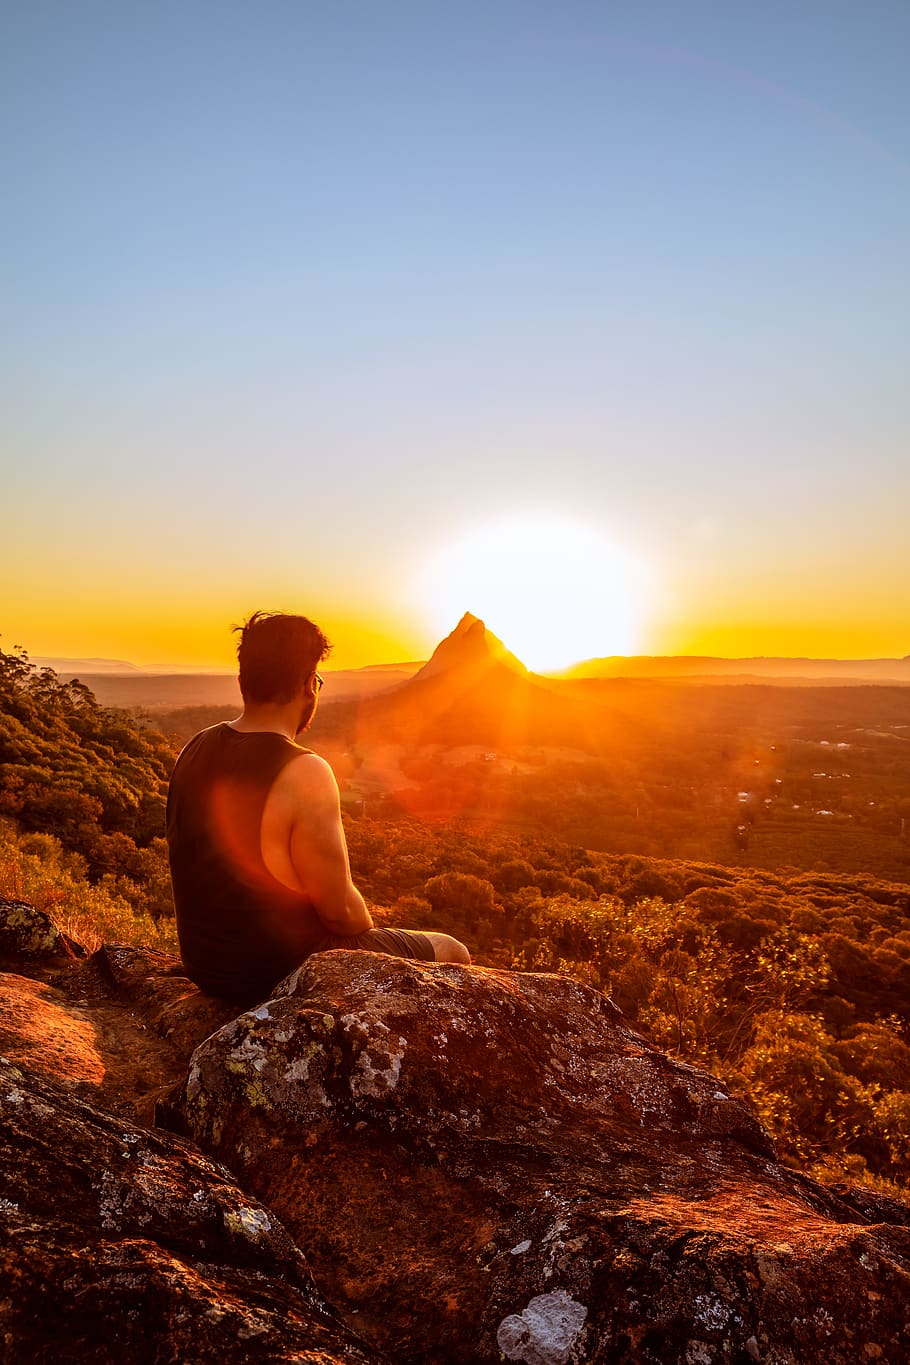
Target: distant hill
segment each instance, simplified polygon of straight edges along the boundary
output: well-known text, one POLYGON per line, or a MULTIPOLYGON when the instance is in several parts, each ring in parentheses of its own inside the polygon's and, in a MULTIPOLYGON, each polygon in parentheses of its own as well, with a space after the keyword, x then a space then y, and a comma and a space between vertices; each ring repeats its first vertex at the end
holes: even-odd
MULTIPOLYGON (((478 683, 491 665, 502 666, 514 676, 548 687, 561 681, 641 679, 690 683, 738 684, 759 682, 790 686, 865 683, 910 685, 910 658, 851 660, 775 657, 724 658, 715 656, 610 656, 583 661, 555 675, 535 676, 471 612, 466 612, 452 632, 439 644, 429 660, 370 665, 356 669, 322 670, 330 685, 323 702, 368 698, 412 681, 422 683, 441 675, 458 675, 463 683, 478 683)), ((31 658, 37 668, 50 667, 66 682, 77 678, 91 689, 102 705, 155 710, 179 707, 240 705, 239 692, 233 672, 141 668, 128 661, 97 658, 47 657, 31 658)))
POLYGON ((526 744, 569 747, 590 754, 648 749, 656 743, 674 746, 681 736, 720 725, 748 731, 757 715, 777 717, 783 725, 789 717, 833 716, 856 725, 872 725, 880 714, 889 715, 886 695, 897 681, 886 675, 886 666, 904 674, 903 682, 910 685, 910 660, 840 661, 783 658, 736 660, 690 656, 593 659, 560 677, 533 674, 469 611, 439 644, 428 662, 402 685, 358 701, 327 691, 313 730, 314 739, 332 738, 362 745, 384 743, 461 745, 479 744, 504 753, 526 744), (839 678, 832 670, 840 666, 846 670, 839 678), (831 693, 830 708, 820 697, 831 693), (883 676, 870 676, 880 664, 883 676))
POLYGON ((72 658, 41 656, 30 656, 30 662, 39 669, 50 668, 61 676, 64 681, 69 681, 78 675, 137 674, 143 671, 131 662, 101 658, 72 658))
MULTIPOLYGON (((193 673, 147 673, 126 664, 130 672, 57 670, 62 681, 78 680, 88 686, 102 705, 129 709, 138 708, 155 711, 184 707, 213 706, 241 706, 241 698, 235 674, 193 673)), ((376 694, 409 680, 420 667, 420 663, 403 663, 350 670, 323 670, 327 685, 326 699, 345 700, 376 694)))
POLYGON ((228 674, 146 674, 137 670, 126 674, 107 672, 100 673, 63 671, 59 675, 63 682, 75 679, 89 688, 102 706, 127 709, 146 709, 151 710, 188 706, 217 705, 240 705, 240 696, 236 676, 228 674))
POLYGON ((733 659, 710 656, 611 656, 584 661, 560 673, 561 678, 626 678, 683 679, 695 682, 709 677, 714 683, 720 680, 777 682, 789 684, 809 679, 817 685, 827 681, 910 683, 910 656, 900 659, 845 660, 794 657, 754 657, 733 659))
POLYGON ((578 845, 605 851, 871 873, 906 880, 910 868, 908 774, 910 770, 910 687, 886 681, 739 676, 546 678, 528 672, 478 618, 467 614, 414 678, 381 695, 332 703, 326 695, 307 740, 338 764, 344 794, 354 810, 387 816, 395 809, 439 822, 457 813, 553 835, 578 845))

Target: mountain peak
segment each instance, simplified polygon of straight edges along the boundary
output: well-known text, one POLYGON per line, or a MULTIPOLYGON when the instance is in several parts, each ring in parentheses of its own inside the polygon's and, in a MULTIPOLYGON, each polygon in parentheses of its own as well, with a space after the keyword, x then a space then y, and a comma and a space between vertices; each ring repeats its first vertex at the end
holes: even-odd
POLYGON ((499 666, 524 676, 528 673, 525 665, 508 651, 500 639, 487 629, 483 620, 466 611, 452 632, 439 643, 429 661, 417 674, 416 678, 427 678, 447 672, 471 670, 499 666))

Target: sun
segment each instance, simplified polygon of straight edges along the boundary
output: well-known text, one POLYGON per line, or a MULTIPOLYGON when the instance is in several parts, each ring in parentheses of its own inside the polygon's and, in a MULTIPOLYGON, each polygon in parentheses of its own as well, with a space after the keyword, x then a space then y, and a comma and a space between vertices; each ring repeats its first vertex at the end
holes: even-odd
POLYGON ((447 633, 466 610, 482 618, 489 629, 533 671, 557 671, 583 659, 634 652, 642 620, 647 583, 644 567, 635 557, 581 523, 544 516, 522 516, 476 527, 440 549, 432 558, 422 579, 421 597, 436 634, 447 633))

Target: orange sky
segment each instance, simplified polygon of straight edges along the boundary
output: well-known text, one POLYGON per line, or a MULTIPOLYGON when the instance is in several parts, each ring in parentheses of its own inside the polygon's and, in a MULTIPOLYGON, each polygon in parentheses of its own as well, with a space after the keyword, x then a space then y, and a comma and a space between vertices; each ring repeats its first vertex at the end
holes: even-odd
POLYGON ((231 624, 259 607, 309 612, 336 640, 336 667, 424 657, 469 609, 534 668, 623 652, 899 657, 910 652, 910 391, 908 372, 910 189, 907 7, 833 7, 820 42, 817 16, 796 4, 776 26, 761 7, 713 5, 566 4, 534 9, 509 0, 500 5, 365 6, 354 31, 341 6, 281 6, 267 25, 254 7, 232 7, 229 24, 189 6, 176 44, 167 7, 65 7, 19 6, 7 37, 5 213, 0 270, 8 324, 0 341, 0 647, 22 644, 32 655, 123 658, 141 665, 232 667, 231 624), (483 537, 509 526, 515 551, 498 556, 483 537))
POLYGON ((857 575, 849 590, 829 591, 824 573, 817 585, 755 566, 753 583, 740 560, 734 572, 713 559, 675 565, 666 554, 648 559, 642 538, 623 547, 624 558, 611 559, 617 546, 591 530, 588 522, 528 515, 508 517, 452 539, 444 556, 430 549, 423 564, 404 553, 405 569, 360 584, 364 597, 358 602, 356 566, 348 566, 344 593, 328 574, 309 591, 300 573, 289 591, 280 572, 259 567, 255 576, 225 562, 224 582, 182 587, 178 570, 160 573, 151 565, 124 576, 54 561, 53 549, 4 604, 2 648, 22 643, 32 656, 101 657, 128 660, 140 666, 233 668, 233 625, 258 608, 301 611, 317 619, 334 643, 332 668, 424 658, 469 609, 534 669, 557 668, 579 659, 612 654, 707 654, 724 656, 901 657, 910 652, 908 582, 895 575, 885 581, 892 595, 857 575), (582 551, 572 562, 567 548, 574 531, 582 551), (55 573, 67 586, 65 596, 54 584, 55 573))

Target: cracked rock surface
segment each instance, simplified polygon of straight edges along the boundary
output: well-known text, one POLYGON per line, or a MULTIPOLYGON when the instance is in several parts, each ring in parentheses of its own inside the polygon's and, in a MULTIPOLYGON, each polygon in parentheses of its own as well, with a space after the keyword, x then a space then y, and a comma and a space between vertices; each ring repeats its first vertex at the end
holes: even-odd
POLYGON ((151 1110, 150 1100, 184 1074, 190 1050, 234 1012, 194 991, 174 958, 126 947, 110 947, 87 959, 49 929, 47 919, 22 902, 0 902, 0 1000, 0 1358, 11 1365, 93 1361, 102 1364, 305 1362, 309 1365, 365 1365, 377 1357, 337 1320, 316 1291, 302 1254, 276 1215, 239 1187, 230 1172, 178 1137, 139 1124, 136 1114, 151 1110))
POLYGON ((267 1202, 295 1236, 323 1292, 341 1312, 355 1312, 359 1330, 395 1360, 471 1362, 513 1360, 542 1365, 592 1361, 667 1362, 763 1361, 795 1365, 817 1356, 829 1363, 910 1357, 910 1210, 892 1201, 834 1193, 777 1164, 767 1135, 750 1110, 707 1073, 676 1064, 645 1042, 601 994, 566 977, 420 964, 369 953, 335 952, 315 956, 277 988, 276 996, 219 1030, 195 1051, 184 1086, 165 1108, 164 1118, 232 1168, 241 1184, 267 1202))
POLYGON ((0 1209, 2 1286, 0 1293, 0 1357, 7 1362, 239 1361, 365 1362, 374 1358, 333 1318, 315 1291, 302 1255, 275 1215, 238 1188, 228 1172, 177 1138, 132 1124, 5 1060, 0 1065, 0 1209))

